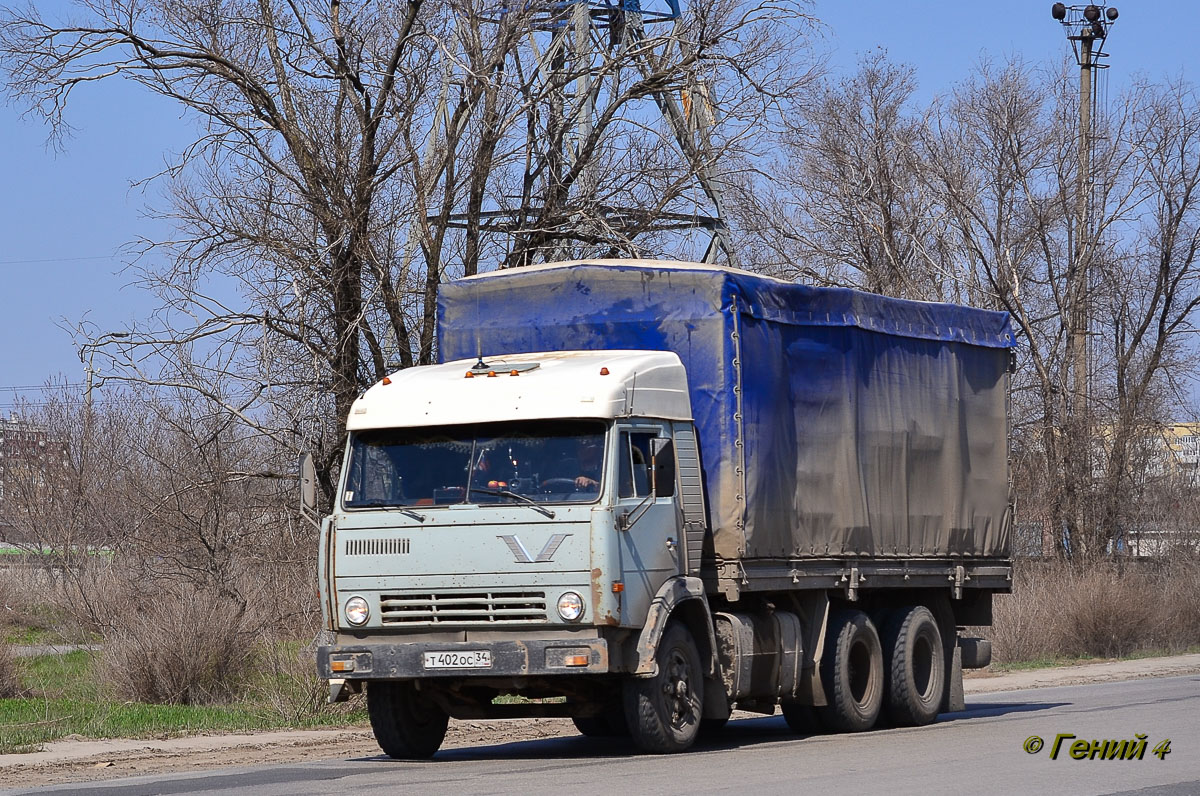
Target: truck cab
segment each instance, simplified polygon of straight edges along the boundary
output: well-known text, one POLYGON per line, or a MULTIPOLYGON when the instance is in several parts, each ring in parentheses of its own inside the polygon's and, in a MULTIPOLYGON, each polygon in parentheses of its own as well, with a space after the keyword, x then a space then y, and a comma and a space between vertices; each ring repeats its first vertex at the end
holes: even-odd
POLYGON ((685 370, 673 352, 586 351, 502 356, 404 370, 369 388, 351 408, 348 444, 334 513, 322 524, 320 574, 324 620, 337 642, 319 650, 319 670, 331 681, 334 700, 363 685, 389 693, 388 709, 371 704, 373 723, 389 723, 397 698, 419 703, 427 714, 461 717, 556 714, 619 725, 620 699, 611 676, 630 672, 655 673, 643 633, 656 610, 703 597, 697 577, 704 523, 698 458, 685 370), (497 705, 494 697, 515 692, 526 701, 497 705))

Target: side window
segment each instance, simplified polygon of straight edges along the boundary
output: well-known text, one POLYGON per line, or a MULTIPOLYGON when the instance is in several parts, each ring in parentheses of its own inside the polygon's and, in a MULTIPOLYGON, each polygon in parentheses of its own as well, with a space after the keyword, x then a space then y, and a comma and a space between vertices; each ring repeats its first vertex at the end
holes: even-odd
POLYGON ((632 432, 626 431, 621 433, 618 452, 619 466, 619 497, 626 498, 648 496, 651 491, 651 482, 650 466, 652 458, 651 442, 657 435, 653 432, 632 432))
POLYGON ((388 502, 401 498, 403 494, 400 477, 386 447, 378 445, 364 445, 362 454, 358 457, 347 484, 346 501, 362 504, 381 501, 388 502))

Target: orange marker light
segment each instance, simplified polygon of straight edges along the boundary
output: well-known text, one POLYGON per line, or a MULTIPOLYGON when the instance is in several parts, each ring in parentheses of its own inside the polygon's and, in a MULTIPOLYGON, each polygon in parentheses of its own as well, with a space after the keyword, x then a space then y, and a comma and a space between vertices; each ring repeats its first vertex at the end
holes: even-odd
POLYGON ((382 380, 381 384, 385 385, 389 385, 392 383, 390 378, 385 376, 382 380))
POLYGON ((610 373, 607 367, 602 367, 600 370, 600 375, 602 376, 606 376, 610 374, 610 373))
POLYGON ((465 372, 465 378, 470 379, 470 378, 474 378, 474 373, 470 371, 465 372))
POLYGON ((495 371, 489 371, 487 375, 490 378, 498 377, 495 371))
POLYGON ((612 593, 620 593, 624 591, 624 586, 623 582, 617 581, 612 583, 612 593))
POLYGON ((510 372, 509 376, 519 376, 519 371, 515 369, 514 369, 510 372))
POLYGON ((575 667, 582 666, 587 666, 589 662, 587 655, 572 655, 564 657, 564 662, 566 666, 571 666, 575 667))

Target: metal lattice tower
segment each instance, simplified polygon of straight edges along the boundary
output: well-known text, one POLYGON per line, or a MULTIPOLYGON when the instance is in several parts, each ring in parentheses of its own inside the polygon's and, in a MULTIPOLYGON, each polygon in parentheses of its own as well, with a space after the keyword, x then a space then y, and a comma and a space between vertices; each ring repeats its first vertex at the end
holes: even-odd
MULTIPOLYGON (((545 260, 559 259, 569 246, 612 238, 630 240, 636 234, 694 229, 708 230, 710 236, 703 260, 714 263, 722 252, 730 265, 737 262, 725 222, 720 180, 713 167, 709 132, 714 120, 707 87, 699 78, 690 77, 678 96, 667 86, 652 92, 655 107, 671 132, 684 168, 693 176, 709 207, 697 207, 697 212, 654 212, 638 207, 612 207, 594 201, 598 180, 595 163, 576 168, 594 134, 598 100, 604 81, 621 81, 621 72, 632 72, 634 80, 648 78, 673 56, 685 57, 691 54, 683 29, 681 0, 529 0, 521 4, 507 0, 482 18, 498 25, 510 14, 522 13, 523 36, 536 59, 536 72, 531 78, 551 104, 549 124, 561 133, 561 151, 547 153, 551 185, 559 181, 559 173, 574 172, 567 205, 579 209, 556 222, 548 237, 559 242, 544 249, 545 260), (649 37, 646 30, 671 26, 673 35, 649 37)), ((522 235, 522 221, 511 211, 488 209, 481 214, 489 232, 522 235)), ((465 229, 469 219, 455 216, 451 225, 465 229)))

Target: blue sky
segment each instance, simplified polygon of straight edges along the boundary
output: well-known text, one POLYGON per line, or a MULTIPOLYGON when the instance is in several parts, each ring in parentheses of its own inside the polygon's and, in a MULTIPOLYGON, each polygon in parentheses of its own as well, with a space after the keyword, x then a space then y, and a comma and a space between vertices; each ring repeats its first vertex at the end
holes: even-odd
MULTIPOLYGON (((52 378, 82 383, 84 372, 68 330, 85 317, 101 331, 118 330, 153 311, 155 301, 134 286, 124 268, 123 246, 139 237, 168 238, 170 227, 146 217, 147 204, 162 204, 154 187, 144 191, 132 183, 160 171, 166 154, 187 144, 191 130, 178 108, 127 83, 107 82, 79 88, 66 117, 77 130, 60 153, 46 148, 47 131, 36 119, 21 120, 19 108, 0 106, 0 174, 4 175, 0 206, 0 411, 5 411, 19 392, 7 388, 37 386, 52 378)), ((818 0, 812 11, 825 24, 817 43, 834 71, 852 71, 860 56, 883 46, 892 60, 916 66, 921 100, 946 92, 981 60, 1017 57, 1033 62, 1062 58, 1069 48, 1062 28, 1050 17, 1050 0, 1021 0, 1009 3, 818 0)), ((1138 72, 1154 79, 1181 76, 1200 81, 1200 58, 1174 29, 1191 25, 1200 12, 1191 2, 1131 0, 1115 3, 1122 13, 1108 40, 1110 92, 1114 95, 1138 72)), ((66 0, 35 0, 51 18, 68 6, 66 0)))

